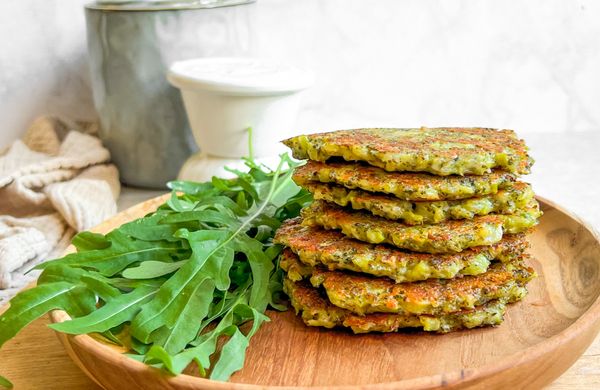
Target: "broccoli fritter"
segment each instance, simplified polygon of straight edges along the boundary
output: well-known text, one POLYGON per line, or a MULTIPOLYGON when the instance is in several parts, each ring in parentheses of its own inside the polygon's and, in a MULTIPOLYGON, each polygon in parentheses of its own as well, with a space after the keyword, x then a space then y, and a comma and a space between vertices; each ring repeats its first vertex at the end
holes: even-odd
POLYGON ((528 149, 523 140, 520 140, 512 130, 498 130, 487 128, 423 128, 415 129, 395 128, 374 128, 343 130, 324 133, 296 136, 282 142, 292 149, 293 156, 299 159, 308 159, 323 162, 336 157, 349 161, 360 161, 392 171, 428 172, 439 176, 472 174, 479 175, 485 174, 496 168, 517 174, 528 174, 533 161, 527 153, 528 149))

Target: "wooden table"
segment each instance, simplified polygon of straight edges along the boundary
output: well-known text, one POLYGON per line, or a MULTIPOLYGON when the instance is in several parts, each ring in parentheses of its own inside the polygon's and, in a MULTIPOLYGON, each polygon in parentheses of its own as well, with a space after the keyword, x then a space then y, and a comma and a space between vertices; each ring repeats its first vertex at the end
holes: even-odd
MULTIPOLYGON (((16 390, 25 389, 81 389, 92 390, 100 388, 93 382, 70 360, 53 331, 45 326, 50 322, 45 315, 41 320, 36 321, 20 333, 17 337, 5 344, 0 352, 0 374, 10 379, 14 384, 16 390)), ((600 389, 600 336, 577 362, 548 388, 553 390, 564 389, 600 389)))

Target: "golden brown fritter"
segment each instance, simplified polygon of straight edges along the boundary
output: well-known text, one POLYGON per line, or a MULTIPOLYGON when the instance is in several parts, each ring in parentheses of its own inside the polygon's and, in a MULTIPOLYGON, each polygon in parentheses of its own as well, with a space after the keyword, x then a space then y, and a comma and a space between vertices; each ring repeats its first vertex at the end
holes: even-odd
POLYGON ((508 302, 513 302, 521 299, 527 294, 526 285, 535 275, 535 271, 522 262, 510 263, 494 263, 487 272, 479 275, 459 277, 452 279, 432 279, 420 282, 404 283, 396 283, 388 278, 374 277, 348 272, 328 271, 318 267, 314 268, 301 263, 296 255, 287 248, 280 257, 280 265, 290 279, 296 281, 310 276, 310 281, 314 287, 322 286, 332 304, 360 315, 371 313, 401 313, 438 315, 474 308, 490 301, 499 299, 508 302))
POLYGON ((413 226, 375 216, 367 212, 346 209, 331 203, 320 201, 316 201, 302 210, 303 224, 310 226, 319 226, 329 229, 341 230, 345 235, 366 242, 376 244, 383 243, 418 252, 433 253, 441 253, 458 252, 471 247, 494 244, 501 240, 505 229, 507 233, 521 233, 534 226, 540 213, 536 202, 532 209, 520 212, 515 215, 487 215, 459 221, 446 221, 438 224, 413 226))
POLYGON ((484 305, 468 310, 434 316, 428 315, 374 313, 361 316, 333 305, 320 295, 317 289, 311 287, 305 282, 294 282, 287 278, 283 280, 284 290, 289 297, 292 305, 300 315, 307 326, 319 326, 328 328, 339 327, 350 327, 354 333, 383 332, 395 332, 403 328, 421 328, 426 331, 445 333, 465 328, 472 328, 482 326, 498 325, 502 322, 506 307, 506 303, 499 300, 491 301, 484 305))
POLYGON ((437 176, 425 173, 397 172, 387 172, 383 169, 358 163, 321 162, 309 161, 306 164, 296 169, 292 179, 299 185, 304 187, 312 182, 316 182, 337 184, 346 188, 355 189, 392 195, 402 200, 413 201, 431 201, 464 199, 497 193, 498 190, 510 187, 515 180, 515 176, 509 173, 501 171, 496 171, 480 176, 475 175, 459 176, 437 176))
POLYGON ((533 190, 529 184, 521 182, 515 182, 513 186, 500 190, 496 193, 473 198, 449 201, 428 201, 414 202, 401 200, 393 196, 359 190, 352 190, 338 185, 312 182, 308 182, 302 186, 313 194, 314 199, 334 203, 343 207, 349 206, 356 210, 366 210, 377 216, 392 220, 399 220, 410 225, 433 224, 449 220, 468 219, 493 213, 500 214, 512 214, 527 206, 534 198, 533 190))
POLYGON ((326 230, 319 227, 302 225, 299 217, 284 222, 275 235, 274 242, 286 246, 299 256, 301 262, 312 267, 322 266, 330 270, 346 270, 365 273, 377 276, 386 276, 398 282, 409 282, 437 278, 449 279, 461 275, 476 275, 486 271, 492 260, 499 260, 503 262, 513 262, 520 258, 529 245, 525 234, 507 235, 499 242, 488 246, 480 246, 465 250, 459 253, 441 254, 429 254, 403 251, 388 245, 374 245, 349 238, 340 232, 333 230, 326 230))
POLYGON ((324 161, 336 157, 349 161, 360 161, 392 171, 428 172, 437 175, 445 176, 453 174, 463 175, 468 174, 482 175, 490 172, 494 167, 516 174, 528 174, 533 161, 529 156, 524 141, 519 140, 513 130, 498 130, 486 128, 422 128, 418 129, 401 129, 379 128, 346 130, 299 136, 288 139, 282 142, 293 150, 293 156, 299 159, 309 159, 317 161, 324 161))

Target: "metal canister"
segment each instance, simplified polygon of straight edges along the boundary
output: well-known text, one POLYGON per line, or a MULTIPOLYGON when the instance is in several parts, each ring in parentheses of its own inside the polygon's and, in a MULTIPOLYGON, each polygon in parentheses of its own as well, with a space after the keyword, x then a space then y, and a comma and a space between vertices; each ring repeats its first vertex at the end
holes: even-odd
POLYGON ((113 160, 119 168, 122 181, 128 185, 152 188, 164 188, 167 182, 176 178, 179 170, 185 161, 196 149, 179 91, 167 82, 166 73, 170 64, 176 61, 200 57, 225 56, 253 56, 255 48, 253 26, 254 0, 138 1, 113 1, 96 1, 86 6, 87 35, 94 103, 100 119, 100 137, 111 152, 113 160))

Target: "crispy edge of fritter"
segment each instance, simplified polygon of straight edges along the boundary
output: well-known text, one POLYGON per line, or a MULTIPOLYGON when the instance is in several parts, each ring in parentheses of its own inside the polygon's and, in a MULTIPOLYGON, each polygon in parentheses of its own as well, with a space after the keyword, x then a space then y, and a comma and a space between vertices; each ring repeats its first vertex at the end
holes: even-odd
POLYGON ((543 214, 538 201, 534 197, 526 207, 519 209, 513 214, 498 215, 503 219, 503 225, 504 233, 513 234, 519 233, 530 230, 539 224, 539 219, 543 214))
POLYGON ((475 275, 485 272, 492 261, 512 262, 517 260, 529 246, 525 234, 507 235, 499 242, 488 246, 481 246, 468 249, 459 253, 439 254, 429 254, 403 251, 387 245, 365 243, 348 237, 339 231, 323 229, 319 227, 302 225, 299 217, 284 222, 275 235, 274 242, 286 246, 297 255, 302 263, 313 267, 321 265, 330 270, 345 270, 367 273, 376 276, 386 276, 398 282, 409 282, 437 278, 449 279, 459 275, 475 275))
POLYGON ((353 210, 341 207, 335 204, 317 200, 302 210, 303 224, 310 226, 320 226, 326 229, 332 229, 341 230, 345 235, 358 240, 374 244, 385 243, 401 248, 418 252, 433 253, 439 253, 460 252, 468 248, 485 245, 491 245, 501 240, 504 232, 512 234, 524 232, 537 224, 540 213, 538 203, 534 199, 531 208, 514 215, 503 215, 491 214, 464 220, 451 220, 436 224, 413 226, 375 216, 368 212, 353 210))
POLYGON ((323 287, 331 303, 360 315, 379 312, 388 313, 406 313, 436 315, 470 309, 496 299, 501 299, 512 302, 522 299, 527 293, 526 284, 536 276, 535 270, 525 264, 526 256, 518 263, 494 263, 487 272, 479 275, 459 277, 452 279, 434 279, 410 283, 396 283, 388 278, 370 276, 348 272, 328 271, 318 267, 311 267, 301 263, 296 255, 289 249, 285 249, 280 258, 280 265, 291 280, 296 281, 308 278, 314 287, 323 287))
POLYGON ((384 332, 395 332, 405 328, 423 328, 424 331, 442 333, 477 327, 498 325, 502 322, 506 307, 506 303, 500 300, 492 301, 484 305, 468 310, 445 314, 439 316, 383 313, 374 313, 361 316, 331 304, 319 294, 318 290, 310 286, 305 282, 294 282, 286 277, 284 277, 283 285, 285 293, 290 297, 290 301, 295 310, 301 317, 304 323, 309 326, 318 326, 327 328, 340 327, 349 327, 355 333, 384 332))
POLYGON ((510 187, 500 190, 496 193, 473 198, 445 201, 405 201, 389 195, 364 191, 356 189, 348 189, 339 185, 314 182, 303 183, 303 187, 312 193, 314 199, 336 204, 342 207, 350 207, 355 210, 366 210, 377 216, 392 220, 398 220, 410 225, 434 224, 450 220, 468 219, 493 213, 502 214, 512 214, 527 206, 534 198, 533 190, 529 184, 522 182, 516 182, 510 187))
POLYGON ((361 189, 365 191, 382 193, 392 195, 402 200, 417 201, 427 201, 463 199, 496 193, 500 189, 508 187, 516 180, 515 175, 505 172, 496 170, 486 175, 450 176, 439 176, 423 173, 399 172, 388 172, 378 167, 368 166, 358 163, 345 163, 309 161, 294 171, 293 179, 299 186, 303 186, 310 182, 333 183, 352 189, 361 189))
POLYGON ((529 174, 533 160, 528 154, 528 149, 523 140, 519 139, 513 130, 498 130, 487 128, 423 128, 417 129, 405 129, 381 128, 342 130, 324 133, 297 136, 283 141, 292 151, 293 156, 297 158, 324 161, 334 157, 339 157, 349 161, 363 161, 390 171, 421 171, 443 176, 454 174, 475 174, 479 175, 487 173, 493 168, 500 168, 518 174, 529 174))
POLYGON ((302 210, 303 224, 311 226, 317 225, 327 229, 341 230, 345 235, 358 240, 375 244, 384 243, 412 251, 430 253, 441 253, 458 252, 471 247, 493 244, 501 240, 503 233, 503 220, 497 215, 489 215, 477 217, 469 220, 453 221, 446 221, 440 224, 412 226, 374 216, 368 212, 349 210, 333 204, 321 201, 316 201, 302 210))

